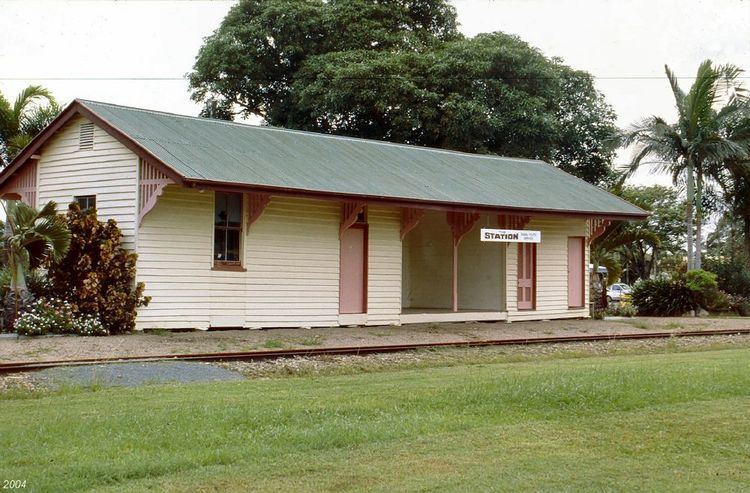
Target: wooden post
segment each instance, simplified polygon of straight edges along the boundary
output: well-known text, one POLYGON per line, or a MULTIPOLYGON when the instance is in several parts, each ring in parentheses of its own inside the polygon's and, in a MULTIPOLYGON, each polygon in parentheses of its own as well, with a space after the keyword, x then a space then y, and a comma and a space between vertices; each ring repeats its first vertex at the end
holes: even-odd
POLYGON ((452 286, 452 306, 453 312, 458 312, 458 243, 454 241, 453 244, 453 263, 452 286))

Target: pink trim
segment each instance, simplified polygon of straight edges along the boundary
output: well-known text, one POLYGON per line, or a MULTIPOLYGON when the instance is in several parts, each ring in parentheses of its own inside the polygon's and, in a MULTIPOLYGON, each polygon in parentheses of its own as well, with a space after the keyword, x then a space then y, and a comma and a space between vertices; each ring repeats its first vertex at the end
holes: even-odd
POLYGON ((358 223, 345 230, 340 242, 340 275, 339 298, 339 314, 367 313, 368 243, 368 226, 362 223, 358 223))
POLYGON ((253 223, 259 219, 270 202, 271 196, 270 194, 257 192, 246 193, 248 197, 248 202, 247 225, 248 229, 253 223))
POLYGON ((537 244, 533 243, 519 243, 518 248, 517 289, 517 310, 531 310, 535 309, 536 301, 536 264, 537 244))
POLYGON ((590 245, 595 239, 603 234, 608 226, 611 224, 611 220, 596 218, 592 218, 587 221, 588 229, 589 234, 588 235, 587 244, 590 245))
POLYGON ((585 305, 585 237, 568 237, 568 308, 583 308, 585 305))
POLYGON ((499 214, 498 217, 498 223, 500 228, 502 229, 523 230, 530 221, 532 216, 525 215, 499 214))
POLYGON ((4 186, 0 190, 0 197, 11 200, 20 200, 33 207, 36 207, 37 195, 37 174, 38 160, 32 158, 29 165, 23 168, 4 186))
POLYGON ((402 208, 402 217, 400 235, 401 240, 403 241, 406 235, 417 226, 425 214, 425 209, 409 208, 402 208))
POLYGON ((140 226, 144 217, 156 205, 158 197, 163 193, 165 187, 170 184, 174 184, 174 181, 161 171, 146 161, 142 160, 140 164, 139 189, 139 214, 138 218, 140 226))
POLYGON ((364 210, 366 203, 362 201, 346 201, 342 203, 342 215, 339 235, 342 236, 345 231, 355 223, 360 212, 364 210))

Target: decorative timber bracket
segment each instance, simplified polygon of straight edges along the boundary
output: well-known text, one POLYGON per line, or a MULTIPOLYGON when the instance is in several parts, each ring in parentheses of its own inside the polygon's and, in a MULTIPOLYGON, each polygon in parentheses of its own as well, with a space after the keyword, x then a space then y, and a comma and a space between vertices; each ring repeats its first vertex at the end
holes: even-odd
POLYGON ((341 237, 345 231, 355 223, 360 213, 364 211, 366 203, 362 201, 346 201, 342 203, 342 214, 339 235, 341 237))
POLYGON ((270 203, 271 195, 267 193, 257 192, 246 193, 248 198, 247 221, 247 228, 249 229, 252 224, 260 218, 269 203, 270 203))
POLYGON ((447 219, 452 231, 454 246, 458 246, 462 238, 472 230, 475 224, 480 218, 480 213, 451 212, 447 212, 447 219))
POLYGON ((151 211, 156 204, 158 197, 163 193, 165 186, 176 183, 165 174, 147 162, 142 160, 140 164, 139 187, 139 206, 138 223, 141 224, 146 214, 151 211))
POLYGON ((425 210, 416 208, 403 208, 402 213, 400 235, 401 240, 403 241, 407 234, 417 226, 425 214, 425 210))
POLYGON ((498 224, 500 229, 523 230, 530 221, 531 220, 531 216, 504 214, 500 214, 498 217, 498 224))
POLYGON ((603 234, 608 226, 612 223, 610 220, 594 218, 587 220, 588 233, 587 244, 590 245, 595 239, 603 234))

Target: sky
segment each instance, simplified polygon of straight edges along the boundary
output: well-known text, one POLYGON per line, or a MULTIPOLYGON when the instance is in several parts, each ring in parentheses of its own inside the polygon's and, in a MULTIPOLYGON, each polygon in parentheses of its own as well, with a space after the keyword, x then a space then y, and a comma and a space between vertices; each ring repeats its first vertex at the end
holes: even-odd
MULTIPOLYGON (((204 37, 214 31, 235 0, 54 0, 0 0, 0 91, 10 98, 28 84, 42 84, 51 90, 60 102, 66 103, 77 97, 196 116, 201 108, 190 100, 184 75, 189 72, 204 37)), ((453 0, 462 32, 469 36, 484 32, 500 31, 516 34, 548 55, 562 57, 567 64, 594 74, 597 87, 615 109, 621 128, 643 117, 656 114, 672 120, 677 115, 664 73, 664 63, 670 66, 687 89, 700 62, 708 58, 718 63, 732 63, 750 70, 750 0, 527 0, 453 0)), ((653 176, 644 170, 631 179, 634 184, 669 183, 668 176, 653 176)), ((619 152, 615 164, 628 163, 630 151, 619 152)), ((746 81, 750 87, 750 72, 746 81)))

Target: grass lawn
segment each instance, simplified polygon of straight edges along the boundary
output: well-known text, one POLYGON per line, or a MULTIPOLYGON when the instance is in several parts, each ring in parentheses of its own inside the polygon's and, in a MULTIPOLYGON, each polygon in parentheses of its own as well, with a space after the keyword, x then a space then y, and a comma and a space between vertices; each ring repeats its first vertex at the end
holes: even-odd
POLYGON ((489 491, 672 490, 725 491, 750 489, 750 348, 708 351, 554 359, 548 357, 519 362, 457 365, 348 375, 276 378, 207 385, 151 386, 134 389, 70 390, 44 395, 10 396, 0 399, 0 479, 27 479, 27 491, 251 491, 489 491))

